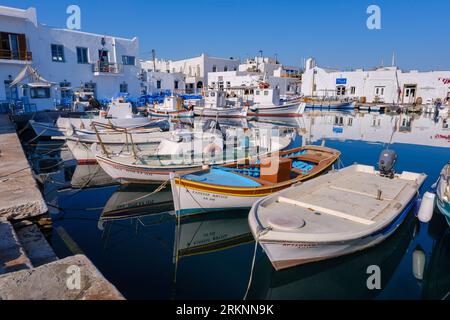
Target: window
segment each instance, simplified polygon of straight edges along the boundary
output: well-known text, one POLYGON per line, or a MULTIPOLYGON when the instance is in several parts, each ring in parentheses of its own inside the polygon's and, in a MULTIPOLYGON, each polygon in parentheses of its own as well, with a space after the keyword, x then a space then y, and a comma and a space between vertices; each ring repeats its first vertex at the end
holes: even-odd
POLYGON ((52 61, 57 62, 65 62, 64 49, 65 48, 61 45, 52 44, 51 47, 52 61))
POLYGON ((353 85, 350 89, 350 94, 355 94, 356 92, 356 87, 354 86, 353 85))
POLYGON ((125 65, 135 65, 135 57, 133 56, 128 56, 124 55, 123 57, 122 55, 122 63, 125 65))
POLYGON ((46 87, 38 87, 34 88, 31 88, 30 93, 32 99, 46 99, 50 98, 50 88, 46 87))
POLYGON ((120 89, 119 87, 120 93, 128 93, 128 84, 124 82, 125 83, 120 84, 120 89))
POLYGON ((174 83, 174 89, 178 89, 179 87, 179 81, 175 80, 174 83))
POLYGON ((260 91, 258 89, 256 92, 256 95, 260 95, 260 91))
POLYGON ((264 95, 267 96, 269 95, 269 93, 266 89, 266 91, 264 91, 264 95))
POLYGON ((337 96, 344 96, 346 93, 346 87, 344 86, 337 86, 336 88, 336 92, 337 96))
POLYGON ((157 80, 156 85, 157 89, 161 89, 161 80, 157 80))
POLYGON ((212 72, 217 72, 217 66, 215 65, 213 65, 212 70, 212 72))
POLYGON ((379 96, 383 96, 384 95, 385 87, 376 87, 375 90, 375 95, 379 96))
POLYGON ((87 48, 77 47, 77 60, 78 64, 87 64, 89 63, 88 58, 88 50, 87 48))
POLYGON ((228 70, 228 66, 224 66, 224 72, 227 72, 228 70))

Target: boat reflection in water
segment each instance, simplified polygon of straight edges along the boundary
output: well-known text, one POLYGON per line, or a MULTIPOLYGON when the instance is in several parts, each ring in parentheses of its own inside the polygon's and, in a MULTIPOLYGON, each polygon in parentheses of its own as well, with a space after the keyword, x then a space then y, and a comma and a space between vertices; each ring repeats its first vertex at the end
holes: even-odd
POLYGON ((417 218, 411 213, 402 226, 389 238, 382 243, 370 249, 344 257, 322 261, 276 272, 265 254, 256 262, 253 279, 247 299, 272 299, 276 300, 293 299, 374 299, 380 294, 381 290, 370 290, 367 285, 369 277, 374 273, 367 272, 369 266, 379 266, 381 273, 380 283, 382 289, 386 287, 407 250, 417 225, 417 218))
POLYGON ((423 266, 424 270, 420 273, 418 278, 416 271, 415 274, 416 278, 421 281, 422 287, 422 298, 432 300, 450 300, 450 228, 446 223, 444 216, 440 214, 436 210, 428 228, 428 234, 433 240, 431 255, 428 255, 430 260, 421 262, 416 261, 413 255, 413 267, 419 265, 423 266))
POLYGON ((158 185, 147 185, 141 184, 135 185, 131 184, 129 185, 123 185, 115 192, 112 195, 104 207, 102 214, 101 219, 120 219, 141 216, 170 211, 173 211, 173 201, 170 186, 166 185, 156 186, 158 185))
MULTIPOLYGON (((136 273, 143 272, 139 269, 147 265, 153 273, 160 274, 157 279, 153 276, 152 283, 159 283, 162 291, 153 293, 158 297, 177 299, 190 298, 226 298, 234 294, 232 290, 226 290, 227 286, 233 288, 237 283, 229 280, 237 270, 249 270, 250 262, 248 254, 253 242, 253 238, 247 223, 248 211, 206 213, 188 218, 178 218, 173 210, 170 188, 154 193, 158 189, 139 185, 122 186, 115 192, 106 204, 98 223, 98 229, 102 231, 105 250, 111 251, 120 244, 122 248, 127 244, 138 244, 147 249, 145 256, 140 255, 130 258, 136 261, 136 273), (239 248, 244 245, 248 245, 248 250, 243 253, 239 248), (172 247, 171 261, 169 263, 169 251, 172 247), (229 276, 217 277, 218 273, 225 276, 228 272, 229 276), (212 293, 216 287, 223 288, 212 293)), ((149 288, 144 286, 131 295, 139 294, 138 297, 149 297, 149 293, 144 291, 149 288)), ((247 272, 242 272, 242 278, 238 285, 245 286, 247 272)), ((238 290, 236 298, 243 298, 238 290)), ((123 284, 126 293, 128 284, 123 284)), ((123 285, 118 283, 119 288, 123 285)))

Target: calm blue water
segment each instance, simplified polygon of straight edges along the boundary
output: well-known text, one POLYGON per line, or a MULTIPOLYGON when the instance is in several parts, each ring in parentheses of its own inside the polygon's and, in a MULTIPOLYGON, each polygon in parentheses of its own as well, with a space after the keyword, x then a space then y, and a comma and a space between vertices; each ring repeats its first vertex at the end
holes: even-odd
MULTIPOLYGON (((51 241, 58 255, 62 257, 78 252, 86 254, 104 275, 129 299, 242 299, 247 288, 254 249, 254 242, 247 225, 247 212, 235 211, 205 214, 199 217, 183 220, 178 224, 172 212, 170 187, 152 196, 153 186, 116 185, 96 166, 78 166, 68 159, 63 167, 47 175, 44 184, 44 192, 51 209, 54 226, 51 241), (72 239, 75 245, 67 245, 67 237, 72 239)), ((419 224, 412 211, 408 219, 395 234, 378 246, 357 254, 276 272, 262 252, 258 252, 254 275, 248 297, 255 299, 433 299, 450 298, 450 229, 440 213, 436 212, 430 224, 419 224), (381 269, 381 290, 369 290, 365 284, 369 275, 365 272, 370 265, 378 265, 381 269), (424 264, 424 268, 414 273, 413 264, 424 264)), ((295 142, 320 144, 325 141, 326 146, 340 149, 344 166, 357 163, 376 165, 380 153, 389 141, 393 142, 390 147, 398 153, 397 171, 425 172, 428 176, 421 192, 427 191, 436 180, 442 167, 450 160, 450 129, 443 119, 434 119, 424 116, 396 116, 369 114, 332 113, 310 113, 298 120, 267 119, 263 122, 238 123, 250 127, 287 125, 295 128, 303 135, 295 142)))

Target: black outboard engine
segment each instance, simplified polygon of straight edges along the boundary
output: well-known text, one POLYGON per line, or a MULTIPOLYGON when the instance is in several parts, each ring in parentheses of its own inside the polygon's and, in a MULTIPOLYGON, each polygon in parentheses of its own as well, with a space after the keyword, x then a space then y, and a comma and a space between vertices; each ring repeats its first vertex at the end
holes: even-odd
POLYGON ((393 178, 395 173, 394 168, 395 164, 397 160, 397 155, 395 151, 393 150, 387 149, 382 151, 380 155, 378 165, 381 175, 386 177, 393 178))

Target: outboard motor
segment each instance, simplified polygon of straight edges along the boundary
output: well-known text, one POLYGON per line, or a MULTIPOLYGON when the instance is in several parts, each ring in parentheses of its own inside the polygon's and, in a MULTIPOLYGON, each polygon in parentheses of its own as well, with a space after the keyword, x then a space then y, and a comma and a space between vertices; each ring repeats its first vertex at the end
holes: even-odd
POLYGON ((378 167, 380 172, 382 176, 387 176, 385 177, 393 178, 395 173, 394 168, 395 164, 397 160, 397 155, 395 151, 393 150, 387 149, 382 151, 379 158, 378 167))

